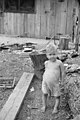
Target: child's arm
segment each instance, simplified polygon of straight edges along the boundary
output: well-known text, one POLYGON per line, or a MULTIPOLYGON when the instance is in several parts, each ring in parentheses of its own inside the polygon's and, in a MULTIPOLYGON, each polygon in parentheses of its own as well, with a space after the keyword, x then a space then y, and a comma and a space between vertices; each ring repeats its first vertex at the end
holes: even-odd
POLYGON ((47 67, 48 61, 45 61, 44 66, 45 64, 45 69, 47 67))

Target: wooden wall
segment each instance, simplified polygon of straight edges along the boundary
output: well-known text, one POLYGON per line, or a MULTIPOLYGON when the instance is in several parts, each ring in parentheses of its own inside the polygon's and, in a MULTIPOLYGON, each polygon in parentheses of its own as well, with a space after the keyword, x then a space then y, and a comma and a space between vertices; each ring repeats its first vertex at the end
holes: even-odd
POLYGON ((18 13, 3 13, 2 17, 0 17, 0 33, 2 33, 10 35, 26 35, 27 37, 42 38, 48 37, 52 37, 58 33, 67 34, 72 34, 73 18, 73 8, 76 8, 77 12, 76 14, 78 14, 79 9, 79 5, 77 1, 78 0, 64 0, 64 2, 58 2, 58 0, 36 0, 35 5, 35 12, 34 14, 18 13))

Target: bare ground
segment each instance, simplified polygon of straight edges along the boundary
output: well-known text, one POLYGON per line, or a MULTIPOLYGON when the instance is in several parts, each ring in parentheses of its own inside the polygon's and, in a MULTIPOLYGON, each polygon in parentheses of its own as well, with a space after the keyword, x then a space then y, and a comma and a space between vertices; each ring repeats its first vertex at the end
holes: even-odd
POLYGON ((23 103, 19 113, 16 119, 17 120, 68 120, 69 116, 68 111, 67 113, 66 109, 60 109, 60 110, 57 114, 53 115, 52 112, 54 105, 54 100, 53 96, 49 101, 48 99, 48 107, 45 113, 42 113, 41 110, 42 105, 42 101, 41 97, 42 99, 41 84, 41 80, 40 80, 35 77, 34 77, 33 81, 29 89, 27 94, 26 95, 25 99, 23 103), (34 89, 34 90, 32 93, 30 89, 33 87, 34 89))
MULTIPOLYGON (((9 52, 6 50, 2 50, 4 51, 0 51, 0 77, 11 77, 15 78, 15 87, 18 82, 24 71, 25 72, 32 72, 33 70, 32 66, 31 68, 32 64, 31 66, 31 61, 29 57, 29 55, 30 54, 26 53, 17 54, 13 52, 9 52)), ((12 92, 13 90, 14 89, 10 89, 0 88, 0 110, 1 110, 3 106, 12 92)))
MULTIPOLYGON (((69 109, 64 107, 60 108, 59 112, 57 114, 53 115, 52 112, 54 105, 54 100, 53 96, 49 101, 48 99, 48 107, 45 113, 43 113, 41 112, 42 102, 42 96, 41 87, 41 83, 42 81, 38 79, 35 77, 34 77, 33 81, 29 89, 27 95, 26 93, 25 99, 18 115, 16 119, 17 120, 71 120, 73 117, 70 112, 69 109), (31 91, 32 88, 34 88, 34 91, 31 91)), ((67 63, 75 63, 80 65, 80 57, 75 57, 77 58, 70 59, 65 62, 67 63)))
MULTIPOLYGON (((54 98, 51 98, 48 102, 48 108, 45 113, 42 113, 41 110, 42 104, 42 100, 41 83, 42 81, 35 77, 34 78, 26 95, 24 101, 22 105, 19 113, 17 117, 16 116, 16 120, 69 120, 70 118, 70 116, 68 112, 65 108, 60 108, 60 110, 57 114, 53 115, 52 116, 52 112, 54 104, 54 98), (34 88, 32 92, 31 89, 33 88, 34 88)), ((12 76, 16 78, 16 82, 15 85, 16 85, 23 73, 24 72, 33 72, 32 63, 29 57, 29 54, 27 53, 23 53, 17 54, 13 52, 9 52, 5 50, 0 52, 0 77, 6 76, 4 77, 10 77, 12 76)), ((0 108, 1 110, 3 106, 7 100, 9 96, 13 90, 14 89, 1 89, 0 87, 0 108)), ((76 63, 80 65, 80 57, 76 57, 78 58, 75 58, 71 60, 67 61, 68 62, 76 63)))

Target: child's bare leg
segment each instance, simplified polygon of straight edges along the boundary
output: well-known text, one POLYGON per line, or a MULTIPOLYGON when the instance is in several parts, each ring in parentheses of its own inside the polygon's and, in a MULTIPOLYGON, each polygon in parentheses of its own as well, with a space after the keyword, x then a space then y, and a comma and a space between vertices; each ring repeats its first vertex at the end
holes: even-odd
POLYGON ((41 108, 42 112, 45 112, 47 107, 47 100, 48 94, 43 94, 42 101, 43 99, 43 107, 41 108))
POLYGON ((58 109, 60 101, 60 97, 55 97, 55 103, 54 108, 52 114, 53 112, 53 114, 58 112, 58 109))

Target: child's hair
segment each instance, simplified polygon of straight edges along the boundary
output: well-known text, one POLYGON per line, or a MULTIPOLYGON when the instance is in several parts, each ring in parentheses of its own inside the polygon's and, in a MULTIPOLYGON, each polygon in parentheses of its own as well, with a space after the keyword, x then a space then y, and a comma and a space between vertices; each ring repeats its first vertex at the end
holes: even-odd
POLYGON ((46 48, 46 53, 51 54, 57 54, 57 48, 53 43, 52 45, 51 43, 47 45, 46 48))

